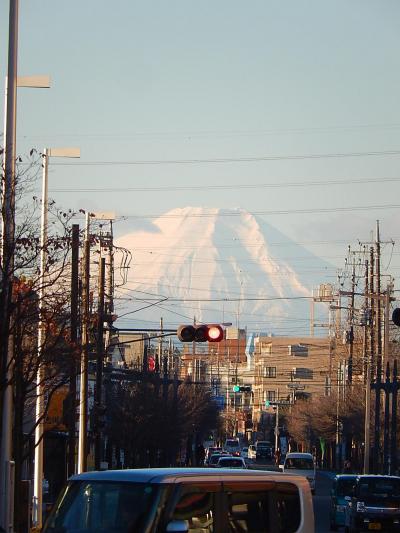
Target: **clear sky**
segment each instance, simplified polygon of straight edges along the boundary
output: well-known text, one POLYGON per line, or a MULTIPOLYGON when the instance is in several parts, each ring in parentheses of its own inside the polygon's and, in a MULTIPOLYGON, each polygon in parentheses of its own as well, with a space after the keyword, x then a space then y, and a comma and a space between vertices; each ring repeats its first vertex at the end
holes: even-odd
MULTIPOLYGON (((80 164, 60 165, 60 160, 51 161, 50 186, 52 196, 65 207, 114 211, 120 216, 137 216, 115 226, 118 233, 144 224, 144 216, 160 214, 175 207, 194 206, 230 208, 238 206, 252 212, 263 212, 263 218, 297 241, 305 242, 315 253, 338 265, 342 265, 347 243, 368 239, 378 217, 381 221, 383 238, 400 238, 399 209, 317 212, 313 210, 400 204, 399 169, 400 155, 381 152, 399 151, 400 117, 400 2, 396 0, 251 0, 247 2, 235 0, 173 0, 139 2, 132 0, 20 0, 19 75, 49 74, 53 81, 51 90, 20 89, 18 103, 18 151, 25 154, 31 147, 80 146, 82 153, 80 164), (206 190, 207 185, 221 185, 220 189, 206 190), (312 211, 302 214, 292 212, 301 209, 312 211), (202 184, 203 190, 187 189, 202 184), (286 214, 267 214, 279 210, 286 214)), ((8 1, 2 0, 0 7, 0 72, 5 76, 7 63, 8 1)), ((397 268, 398 244, 391 266, 397 268)))

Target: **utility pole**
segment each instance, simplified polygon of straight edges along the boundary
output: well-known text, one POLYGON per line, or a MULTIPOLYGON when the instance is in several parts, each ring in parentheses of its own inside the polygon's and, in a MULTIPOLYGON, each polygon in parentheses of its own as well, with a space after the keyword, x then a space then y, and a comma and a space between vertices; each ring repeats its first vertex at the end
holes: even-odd
POLYGON ((355 262, 353 259, 352 270, 351 293, 350 311, 349 315, 350 327, 350 341, 349 348, 348 371, 348 381, 350 385, 352 383, 353 367, 353 361, 354 339, 354 311, 355 289, 355 262))
POLYGON ((19 0, 10 0, 9 21, 8 64, 6 92, 7 92, 5 126, 4 168, 2 213, 1 268, 2 273, 0 299, 0 526, 7 532, 11 531, 13 526, 13 472, 12 449, 12 429, 13 397, 11 385, 12 358, 13 354, 9 343, 10 307, 12 292, 12 282, 14 267, 15 235, 15 177, 16 143, 17 71, 18 43, 18 22, 19 0))
POLYGON ((368 314, 369 307, 368 290, 368 259, 365 262, 365 299, 366 321, 364 325, 363 348, 365 371, 365 413, 364 436, 364 463, 363 474, 369 474, 370 454, 370 413, 371 391, 371 361, 368 352, 367 340, 368 314))
POLYGON ((279 398, 277 397, 276 411, 275 424, 275 432, 274 430, 275 436, 275 451, 278 450, 279 446, 279 398))
POLYGON ((70 324, 70 338, 72 349, 70 368, 69 391, 69 395, 68 440, 68 476, 74 475, 75 471, 76 425, 76 395, 77 389, 76 385, 77 371, 76 353, 78 334, 78 308, 79 276, 79 225, 74 223, 72 227, 71 264, 71 301, 70 324))
POLYGON ((82 268, 82 276, 83 280, 82 287, 82 346, 80 370, 80 390, 79 413, 79 429, 78 452, 78 474, 87 471, 87 443, 88 421, 88 368, 89 346, 89 300, 90 278, 90 213, 86 211, 85 235, 82 268))
POLYGON ((95 469, 99 470, 101 465, 102 455, 102 431, 101 429, 103 412, 102 391, 104 346, 103 342, 104 316, 104 300, 105 278, 105 258, 100 257, 99 265, 98 294, 97 327, 96 352, 96 385, 94 399, 95 421, 95 469))
MULTIPOLYGON (((380 297, 381 293, 380 286, 380 246, 379 221, 377 221, 376 230, 376 241, 375 245, 376 249, 376 286, 377 292, 376 317, 377 339, 376 368, 376 382, 377 384, 381 383, 382 375, 382 354, 381 321, 381 306, 380 297)), ((379 473, 380 469, 379 451, 380 447, 380 438, 381 434, 380 421, 381 397, 381 390, 379 386, 376 388, 375 399, 375 416, 374 439, 374 473, 379 473)))

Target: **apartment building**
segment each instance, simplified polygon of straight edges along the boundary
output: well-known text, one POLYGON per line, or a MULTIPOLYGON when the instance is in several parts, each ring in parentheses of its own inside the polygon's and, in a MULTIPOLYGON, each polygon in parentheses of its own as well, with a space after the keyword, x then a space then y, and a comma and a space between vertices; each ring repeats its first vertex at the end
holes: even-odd
POLYGON ((289 401, 293 403, 296 399, 327 395, 330 393, 331 365, 332 365, 331 340, 326 337, 295 337, 261 336, 254 339, 254 351, 252 355, 252 366, 254 374, 253 397, 253 419, 255 423, 262 421, 264 415, 269 414, 272 408, 268 407, 268 402, 283 401, 289 401))

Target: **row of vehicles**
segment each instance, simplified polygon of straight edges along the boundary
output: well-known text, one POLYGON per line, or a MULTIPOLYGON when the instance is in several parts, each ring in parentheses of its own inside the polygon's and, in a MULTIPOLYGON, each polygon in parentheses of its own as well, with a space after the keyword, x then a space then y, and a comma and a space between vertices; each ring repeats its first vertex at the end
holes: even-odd
POLYGON ((346 533, 354 533, 364 531, 378 531, 385 532, 400 531, 400 477, 379 475, 357 475, 343 474, 336 477, 333 482, 331 494, 330 519, 331 530, 335 531, 340 527, 344 526, 346 533))

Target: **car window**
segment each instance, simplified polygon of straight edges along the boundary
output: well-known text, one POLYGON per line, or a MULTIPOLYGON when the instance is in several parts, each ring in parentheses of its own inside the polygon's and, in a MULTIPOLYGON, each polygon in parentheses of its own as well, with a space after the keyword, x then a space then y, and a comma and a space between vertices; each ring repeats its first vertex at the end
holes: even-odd
POLYGON ((279 533, 293 533, 299 528, 301 516, 300 496, 297 486, 291 483, 277 483, 276 498, 279 526, 279 533))
POLYGON ((300 458, 287 458, 285 464, 285 469, 311 470, 314 470, 314 463, 312 459, 300 458))
POLYGON ((218 462, 218 466, 231 467, 243 467, 243 461, 239 459, 233 458, 220 458, 218 462))
POLYGON ((120 533, 133 533, 140 529, 140 525, 148 513, 155 496, 156 489, 149 484, 139 483, 95 482, 82 481, 70 483, 60 500, 55 506, 44 528, 43 532, 60 531, 66 533, 79 531, 79 533, 99 532, 120 533))
POLYGON ((185 485, 182 490, 182 494, 176 504, 172 514, 172 520, 187 520, 189 524, 189 533, 209 533, 216 532, 215 525, 215 516, 216 494, 220 489, 220 483, 207 483, 199 486, 189 485, 185 485))
POLYGON ((294 533, 299 527, 301 519, 301 509, 299 492, 295 484, 289 483, 264 482, 260 483, 248 482, 228 482, 223 484, 228 500, 228 521, 230 533, 267 533, 271 532, 288 533, 294 533))
POLYGON ((336 484, 336 493, 338 497, 342 497, 349 496, 353 493, 353 489, 355 482, 355 478, 353 479, 339 479, 336 484))
POLYGON ((362 479, 359 481, 358 492, 359 497, 368 502, 373 502, 381 500, 395 499, 396 500, 400 499, 400 479, 380 478, 372 478, 370 479, 362 479))

